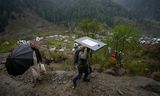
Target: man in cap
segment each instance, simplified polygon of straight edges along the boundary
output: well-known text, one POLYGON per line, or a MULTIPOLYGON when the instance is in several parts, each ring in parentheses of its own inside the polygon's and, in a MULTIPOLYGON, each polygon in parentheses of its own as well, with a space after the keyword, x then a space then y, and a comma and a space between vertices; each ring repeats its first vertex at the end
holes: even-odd
POLYGON ((84 76, 83 81, 88 82, 91 80, 87 79, 87 78, 89 74, 88 69, 87 58, 88 60, 88 53, 87 50, 89 49, 83 46, 81 46, 80 49, 80 51, 78 55, 78 74, 73 80, 73 86, 74 84, 73 88, 75 88, 77 85, 76 81, 80 79, 81 79, 81 77, 83 74, 84 72, 84 76))
POLYGON ((42 62, 42 58, 39 50, 36 46, 36 44, 31 42, 30 45, 32 49, 35 53, 36 54, 37 62, 38 63, 42 62))
POLYGON ((75 53, 79 47, 78 43, 74 43, 73 50, 72 48, 72 53, 75 54, 75 53))

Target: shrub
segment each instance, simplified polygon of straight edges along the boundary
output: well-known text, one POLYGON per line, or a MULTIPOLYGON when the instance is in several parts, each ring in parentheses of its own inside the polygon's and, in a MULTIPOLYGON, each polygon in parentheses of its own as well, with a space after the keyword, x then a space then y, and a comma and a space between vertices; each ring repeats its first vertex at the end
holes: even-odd
POLYGON ((104 48, 95 53, 93 53, 92 57, 90 61, 91 61, 91 64, 100 64, 102 68, 107 68, 108 64, 106 53, 106 48, 104 48))
POLYGON ((160 52, 160 44, 155 44, 157 45, 150 46, 150 48, 144 50, 142 56, 143 56, 145 61, 149 66, 149 70, 152 72, 160 71, 160 62, 159 64, 160 60, 160 54, 159 56, 160 52))
POLYGON ((152 74, 152 78, 155 80, 160 81, 160 72, 155 72, 152 74))
POLYGON ((64 45, 62 41, 57 41, 54 39, 50 39, 48 40, 47 41, 47 45, 50 47, 60 47, 64 45))
POLYGON ((148 67, 147 64, 142 62, 138 60, 132 60, 131 62, 125 65, 125 67, 128 71, 128 74, 133 75, 145 75, 145 69, 148 67))
POLYGON ((67 54, 64 52, 48 51, 50 50, 47 49, 42 51, 41 50, 42 56, 43 58, 49 60, 56 62, 55 63, 59 62, 64 61, 68 58, 67 54))
POLYGON ((12 39, 7 39, 9 40, 4 40, 0 41, 0 53, 4 53, 9 52, 15 47, 16 43, 16 41, 12 39))

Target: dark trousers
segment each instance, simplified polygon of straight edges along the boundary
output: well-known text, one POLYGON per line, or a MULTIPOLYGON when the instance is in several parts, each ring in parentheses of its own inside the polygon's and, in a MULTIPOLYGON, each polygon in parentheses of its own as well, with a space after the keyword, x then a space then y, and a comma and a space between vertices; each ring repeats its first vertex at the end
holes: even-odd
POLYGON ((81 78, 84 72, 84 76, 83 80, 86 81, 89 74, 88 70, 88 66, 78 66, 78 74, 73 80, 75 87, 76 85, 76 81, 81 79, 81 78))
POLYGON ((91 66, 89 66, 88 70, 89 68, 89 72, 87 73, 91 74, 93 71, 91 66))

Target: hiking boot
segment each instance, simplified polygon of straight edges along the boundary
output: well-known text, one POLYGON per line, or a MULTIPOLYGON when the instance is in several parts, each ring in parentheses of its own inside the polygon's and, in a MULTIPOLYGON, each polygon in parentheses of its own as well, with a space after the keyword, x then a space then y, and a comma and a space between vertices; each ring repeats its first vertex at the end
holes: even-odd
POLYGON ((82 81, 86 82, 90 82, 90 79, 85 79, 82 81))
POLYGON ((32 87, 33 88, 35 88, 37 85, 35 82, 32 87))
POLYGON ((76 80, 73 80, 73 87, 71 88, 75 89, 77 85, 76 82, 76 80))

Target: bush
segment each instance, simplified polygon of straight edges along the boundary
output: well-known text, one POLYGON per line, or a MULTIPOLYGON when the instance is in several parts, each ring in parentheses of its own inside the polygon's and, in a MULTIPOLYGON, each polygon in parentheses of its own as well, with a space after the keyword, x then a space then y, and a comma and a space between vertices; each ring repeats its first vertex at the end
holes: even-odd
POLYGON ((62 41, 57 41, 54 39, 50 39, 47 41, 47 45, 50 47, 60 47, 64 45, 62 41))
POLYGON ((16 41, 12 39, 7 39, 9 40, 4 40, 0 41, 0 53, 4 53, 9 52, 14 49, 15 45, 16 45, 16 41))
MULTIPOLYGON (((43 59, 45 59, 45 63, 48 64, 52 62, 60 64, 59 66, 61 66, 57 69, 60 70, 72 70, 73 68, 72 64, 73 66, 73 57, 71 53, 72 52, 67 51, 63 52, 57 52, 49 51, 48 49, 44 49, 42 50, 41 48, 41 54, 43 59)), ((52 67, 51 69, 50 67, 49 70, 53 71, 52 67)))
POLYGON ((106 53, 106 48, 104 48, 95 53, 93 53, 91 60, 91 64, 100 64, 102 68, 107 68, 108 67, 108 63, 106 53))
POLYGON ((160 72, 155 72, 152 74, 152 78, 155 80, 160 81, 160 72))
POLYGON ((128 70, 128 74, 131 75, 143 75, 144 76, 145 74, 145 77, 148 73, 146 71, 147 68, 148 70, 149 66, 145 61, 143 58, 142 53, 143 55, 143 49, 144 48, 140 47, 137 49, 132 51, 128 51, 124 56, 123 60, 121 61, 124 63, 124 67, 128 70))
POLYGON ((44 49, 46 50, 41 51, 42 57, 43 58, 47 60, 54 61, 55 63, 63 61, 65 61, 68 57, 66 52, 62 52, 50 51, 48 49, 44 49))
POLYGON ((66 54, 63 52, 51 52, 50 57, 51 55, 51 57, 55 63, 63 61, 65 61, 67 58, 66 54))
POLYGON ((139 61, 140 60, 133 60, 124 67, 128 70, 128 74, 133 75, 143 75, 144 77, 145 73, 145 69, 148 67, 147 64, 144 63, 139 61))
POLYGON ((144 50, 142 55, 144 58, 145 62, 149 65, 149 69, 151 72, 152 73, 153 72, 160 71, 160 62, 159 64, 160 60, 160 54, 159 56, 160 52, 160 44, 155 45, 149 47, 151 48, 149 48, 144 50))

